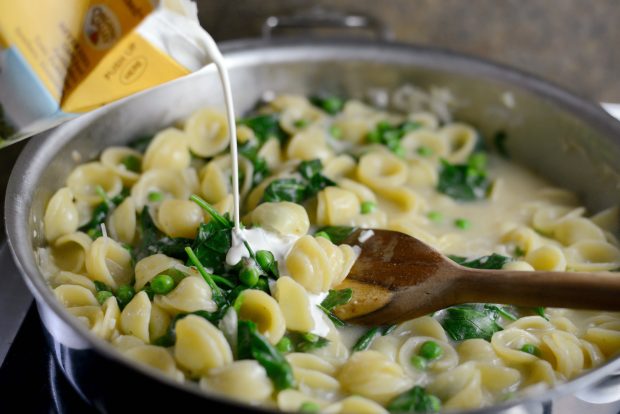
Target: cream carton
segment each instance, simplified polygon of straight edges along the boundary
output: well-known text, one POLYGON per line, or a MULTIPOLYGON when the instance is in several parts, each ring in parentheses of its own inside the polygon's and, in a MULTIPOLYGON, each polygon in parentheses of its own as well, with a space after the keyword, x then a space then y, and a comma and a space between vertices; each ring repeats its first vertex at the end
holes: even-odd
POLYGON ((137 92, 191 73, 210 61, 201 43, 205 33, 198 23, 196 5, 188 0, 39 0, 35 1, 0 1, 0 129, 1 147, 38 133, 83 113, 137 92))

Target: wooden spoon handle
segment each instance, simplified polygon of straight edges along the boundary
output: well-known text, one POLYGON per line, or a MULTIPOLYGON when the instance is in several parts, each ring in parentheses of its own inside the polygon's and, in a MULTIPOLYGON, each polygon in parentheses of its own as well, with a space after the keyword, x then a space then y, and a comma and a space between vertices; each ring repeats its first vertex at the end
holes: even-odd
POLYGON ((510 271, 478 270, 464 269, 455 284, 454 292, 459 303, 474 302, 497 303, 511 304, 522 306, 547 306, 605 310, 620 310, 620 273, 584 273, 531 271, 510 271))

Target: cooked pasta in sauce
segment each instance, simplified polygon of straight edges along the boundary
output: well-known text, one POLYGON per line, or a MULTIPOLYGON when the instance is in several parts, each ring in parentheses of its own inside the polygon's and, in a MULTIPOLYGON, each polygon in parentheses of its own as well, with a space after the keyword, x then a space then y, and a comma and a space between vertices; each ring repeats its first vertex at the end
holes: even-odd
POLYGON ((163 130, 150 139, 104 150, 99 159, 76 167, 49 201, 44 219, 48 248, 38 250, 41 266, 59 300, 94 333, 126 356, 180 382, 194 382, 203 389, 252 404, 292 411, 341 413, 428 412, 486 406, 554 386, 602 363, 620 350, 620 314, 545 308, 519 308, 506 304, 459 305, 394 326, 366 327, 350 326, 338 318, 340 308, 351 299, 351 291, 342 285, 359 249, 340 243, 355 228, 396 230, 419 238, 467 267, 524 270, 614 271, 620 267, 617 206, 590 216, 571 192, 553 187, 535 175, 496 154, 483 150, 477 131, 463 123, 444 123, 431 113, 390 113, 353 100, 282 95, 263 105, 255 114, 238 121, 239 179, 244 230, 233 232, 232 167, 225 116, 214 109, 199 110, 180 125, 163 130))

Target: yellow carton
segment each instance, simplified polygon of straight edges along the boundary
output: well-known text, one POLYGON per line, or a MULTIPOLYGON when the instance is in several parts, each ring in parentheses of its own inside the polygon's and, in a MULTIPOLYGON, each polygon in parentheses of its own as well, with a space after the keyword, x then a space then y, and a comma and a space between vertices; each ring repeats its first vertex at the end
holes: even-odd
POLYGON ((208 58, 199 42, 204 34, 197 21, 195 4, 187 0, 38 0, 36 1, 0 1, 0 130, 1 146, 35 134, 82 113, 132 94, 190 73, 207 63, 208 58))

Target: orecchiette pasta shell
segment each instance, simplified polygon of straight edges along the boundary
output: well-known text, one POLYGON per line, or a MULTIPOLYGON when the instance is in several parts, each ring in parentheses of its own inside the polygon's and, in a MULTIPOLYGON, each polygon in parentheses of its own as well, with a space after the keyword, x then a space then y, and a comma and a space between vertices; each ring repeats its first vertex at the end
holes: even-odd
POLYGON ((160 206, 157 214, 158 218, 157 222, 160 229, 167 235, 174 238, 178 237, 191 239, 195 238, 199 227, 203 220, 203 210, 195 203, 188 200, 177 200, 169 199, 163 201, 160 206))
POLYGON ((257 155, 261 158, 265 160, 269 169, 272 170, 278 167, 282 162, 282 153, 279 140, 275 138, 269 138, 263 145, 259 150, 257 155))
POLYGON ((328 406, 321 412, 328 414, 348 414, 352 413, 361 414, 386 414, 389 412, 380 405, 373 401, 359 396, 350 396, 334 404, 328 406))
POLYGON ((426 336, 434 338, 444 342, 448 342, 448 338, 441 324, 435 319, 428 316, 422 317, 410 320, 401 324, 393 331, 392 335, 400 337, 419 336, 426 336))
POLYGON ((286 265, 291 277, 312 293, 317 293, 328 290, 332 286, 339 284, 347 275, 357 256, 351 247, 347 245, 335 246, 328 240, 322 237, 314 238, 308 235, 302 237, 296 242, 286 258, 286 265))
POLYGON ((54 262, 60 269, 76 273, 84 273, 85 267, 85 257, 91 246, 92 242, 91 238, 83 232, 76 232, 74 233, 66 234, 55 241, 52 249, 52 253, 54 257, 54 262))
POLYGON ((101 325, 101 329, 99 333, 100 337, 106 340, 110 340, 114 334, 116 334, 119 326, 121 313, 119 308, 117 299, 114 297, 109 297, 103 304, 101 308, 103 312, 103 320, 101 325))
POLYGON ((229 365, 215 368, 210 371, 208 376, 203 377, 200 382, 200 386, 205 389, 215 391, 222 394, 253 405, 257 405, 266 402, 271 396, 273 392, 273 386, 264 369, 258 362, 251 360, 234 361, 229 365))
POLYGON ((369 202, 376 202, 377 200, 375 194, 371 189, 364 185, 353 180, 346 178, 342 178, 337 181, 338 187, 351 192, 355 194, 360 202, 361 203, 366 201, 369 202))
POLYGON ((135 238, 136 230, 136 208, 132 197, 127 197, 112 213, 109 218, 107 227, 111 237, 124 243, 131 244, 135 238))
POLYGON ((501 395, 511 391, 517 386, 521 380, 521 374, 517 369, 484 363, 479 363, 478 366, 481 376, 481 384, 484 389, 495 395, 501 395))
POLYGON ((130 253, 117 242, 110 238, 106 237, 98 237, 92 244, 85 261, 86 269, 90 278, 104 283, 113 288, 117 288, 120 285, 129 283, 133 275, 132 260, 130 253))
POLYGON ((202 277, 198 276, 188 276, 182 280, 171 292, 165 295, 156 295, 154 303, 170 313, 175 314, 182 312, 188 313, 203 310, 210 312, 217 310, 217 306, 212 299, 212 293, 210 288, 202 277))
POLYGON ((143 345, 130 348, 124 352, 124 355, 135 361, 154 369, 168 377, 180 382, 183 380, 183 375, 176 367, 175 361, 168 351, 161 347, 150 345, 143 345))
POLYGON ((135 267, 135 289, 140 290, 154 277, 160 273, 171 268, 175 268, 182 263, 180 260, 172 258, 160 253, 154 255, 148 256, 138 261, 135 267))
POLYGON ((419 129, 406 134, 400 141, 407 158, 416 157, 420 157, 418 151, 422 148, 427 148, 430 152, 429 157, 434 158, 445 158, 448 152, 448 143, 440 135, 433 131, 426 129, 419 129))
POLYGON ((374 339, 369 349, 377 351, 388 357, 392 361, 397 361, 398 350, 402 341, 399 337, 391 336, 381 336, 374 339))
POLYGON ((83 286, 75 285, 61 285, 54 289, 55 295, 66 308, 99 305, 92 291, 83 286))
POLYGON ((298 412, 302 405, 303 404, 308 402, 317 404, 320 407, 327 405, 327 402, 321 399, 310 396, 304 393, 297 390, 291 389, 287 389, 278 393, 277 398, 277 406, 279 410, 286 412, 298 412))
POLYGON ((456 349, 462 362, 475 361, 495 365, 501 364, 501 360, 495 352, 491 344, 483 339, 469 339, 463 341, 457 345, 456 349))
POLYGON ((115 174, 113 170, 106 166, 98 162, 93 162, 77 166, 67 178, 67 185, 76 199, 91 205, 99 204, 103 201, 100 194, 98 194, 97 189, 99 187, 111 198, 119 194, 122 189, 122 182, 119 176, 115 174))
POLYGON ((448 342, 439 341, 434 338, 421 336, 416 336, 408 339, 404 342, 399 351, 398 358, 399 363, 403 366, 406 372, 414 379, 421 376, 422 372, 413 367, 410 362, 412 357, 418 354, 420 349, 425 342, 432 341, 437 344, 442 351, 441 356, 435 359, 428 361, 428 368, 435 372, 442 372, 452 369, 458 365, 459 360, 458 355, 452 346, 448 342))
POLYGON ((492 336, 491 343, 495 351, 506 363, 513 364, 524 364, 531 363, 537 360, 537 356, 521 351, 522 347, 527 344, 536 345, 540 345, 540 339, 534 335, 525 330, 517 328, 510 328, 497 332, 492 336))
POLYGON ((210 162, 205 166, 201 172, 201 193, 205 200, 210 203, 217 203, 227 196, 231 189, 231 183, 230 176, 218 163, 210 162))
POLYGON ((409 167, 407 181, 411 185, 416 187, 423 186, 435 187, 438 182, 438 174, 434 164, 430 161, 425 159, 412 159, 407 162, 409 167))
POLYGON ((391 153, 380 151, 375 151, 363 155, 360 159, 357 168, 357 179, 372 189, 378 191, 387 188, 401 187, 407 179, 408 173, 407 165, 399 158, 391 153))
POLYGON ((600 241, 605 241, 605 236, 602 230, 590 220, 582 217, 575 217, 573 218, 566 218, 557 223, 554 229, 554 237, 564 245, 571 245, 579 241, 589 240, 600 241))
POLYGON ((92 280, 87 277, 83 275, 65 271, 58 271, 53 277, 50 281, 53 287, 58 287, 64 285, 78 285, 86 288, 94 294, 96 293, 96 289, 94 284, 92 280))
POLYGON ((524 259, 536 270, 553 271, 562 271, 566 269, 566 259, 564 254, 561 249, 556 246, 550 245, 546 245, 529 252, 524 259))
POLYGON ((526 262, 521 260, 516 260, 508 262, 502 266, 502 270, 523 271, 531 271, 535 270, 533 266, 526 262))
POLYGON ((152 305, 146 292, 142 291, 137 293, 125 307, 121 313, 120 320, 120 326, 121 330, 124 334, 136 336, 137 337, 146 343, 149 343, 150 338, 149 333, 149 324, 152 305))
POLYGON ((142 170, 146 171, 154 169, 165 169, 182 170, 190 166, 191 157, 188 147, 189 137, 182 131, 175 128, 168 128, 156 134, 146 150, 142 163, 142 170))
POLYGON ((485 403, 481 382, 481 375, 475 363, 470 362, 461 365, 451 371, 440 374, 431 382, 427 388, 429 392, 438 397, 443 401, 442 407, 448 409, 461 409, 476 408, 481 406, 485 403))
POLYGON ((338 375, 338 378, 343 388, 350 392, 375 401, 384 404, 397 395, 403 392, 411 387, 412 381, 405 374, 401 366, 391 361, 384 355, 376 351, 369 350, 354 353, 341 369, 338 375))
POLYGON ((318 193, 317 198, 318 202, 317 209, 317 225, 350 225, 354 217, 360 214, 360 202, 356 195, 350 191, 336 187, 328 187, 318 193))
POLYGON ((332 364, 326 360, 318 356, 312 354, 304 353, 291 353, 286 355, 286 358, 293 367, 316 371, 329 375, 333 376, 336 372, 336 367, 332 364))
POLYGON ((137 212, 141 212, 148 203, 148 197, 149 193, 154 192, 162 193, 163 198, 172 198, 186 200, 194 193, 198 191, 198 178, 195 170, 191 169, 181 170, 159 169, 153 169, 143 173, 137 183, 131 188, 131 196, 135 204, 137 212))
POLYGON ((467 125, 454 123, 439 129, 439 135, 445 140, 447 147, 446 159, 452 163, 465 163, 474 150, 474 149, 478 140, 478 136, 475 130, 467 125))
POLYGON ((123 161, 128 157, 134 157, 141 165, 142 159, 142 154, 136 150, 126 147, 109 147, 104 150, 100 158, 103 165, 109 168, 120 177, 124 185, 129 186, 133 185, 139 177, 139 172, 133 171, 128 169, 123 161))
POLYGON ((583 240, 573 244, 566 250, 567 263, 567 267, 574 271, 591 271, 589 272, 611 270, 620 267, 620 249, 605 241, 593 240, 583 240))
POLYGON ((145 345, 144 341, 132 335, 121 335, 114 337, 111 341, 112 346, 121 352, 125 352, 125 351, 135 347, 145 345))
POLYGON ((211 369, 228 365, 232 363, 233 359, 232 352, 229 345, 221 331, 214 326, 208 321, 196 315, 188 315, 176 323, 176 334, 177 338, 174 353, 175 358, 178 364, 189 371, 194 375, 199 376, 208 375, 211 369))
POLYGON ((293 159, 308 160, 319 159, 323 160, 327 158, 331 155, 331 151, 327 145, 326 132, 322 129, 314 127, 310 127, 295 134, 290 140, 286 152, 288 158, 293 159))
POLYGON ((592 222, 600 228, 613 234, 617 234, 620 230, 620 206, 614 206, 599 212, 591 217, 592 222))
POLYGON ((275 232, 285 235, 291 235, 301 236, 307 234, 310 226, 309 218, 305 209, 299 204, 283 201, 285 202, 270 202, 262 203, 249 214, 251 224, 261 227, 268 231, 275 232))
POLYGON ((149 336, 153 341, 165 335, 169 327, 171 321, 171 317, 166 311, 156 304, 152 304, 151 313, 149 321, 149 336))
POLYGON ((283 315, 286 322, 286 328, 289 330, 303 332, 311 332, 315 324, 310 309, 310 302, 306 290, 291 278, 287 276, 282 276, 276 281, 275 295, 283 315))
POLYGON ((272 344, 276 344, 284 335, 286 328, 286 323, 278 302, 268 294, 259 290, 249 289, 241 292, 241 306, 239 312, 239 320, 250 320, 256 323, 260 333, 264 335, 272 344))
POLYGON ((73 201, 73 193, 69 188, 65 187, 58 190, 51 198, 46 208, 44 218, 45 236, 48 241, 53 241, 61 236, 75 232, 78 227, 79 216, 78 211, 73 201))
POLYGON ((71 307, 67 310, 81 322, 90 330, 97 335, 100 329, 103 318, 103 313, 101 309, 98 305, 90 305, 88 306, 81 306, 71 307))
POLYGON ((620 331, 618 330, 607 329, 598 327, 588 328, 584 336, 584 339, 594 344, 596 344, 607 358, 616 354, 620 351, 620 331))
POLYGON ((212 157, 225 149, 229 142, 229 135, 227 119, 223 113, 209 108, 205 108, 197 111, 189 117, 185 125, 185 131, 188 136, 189 146, 194 153, 202 157, 212 157))
POLYGON ((567 332, 555 331, 543 336, 541 350, 544 356, 552 355, 550 363, 554 366, 555 370, 559 372, 567 378, 571 378, 582 372, 584 365, 584 355, 579 340, 573 335, 567 332))

